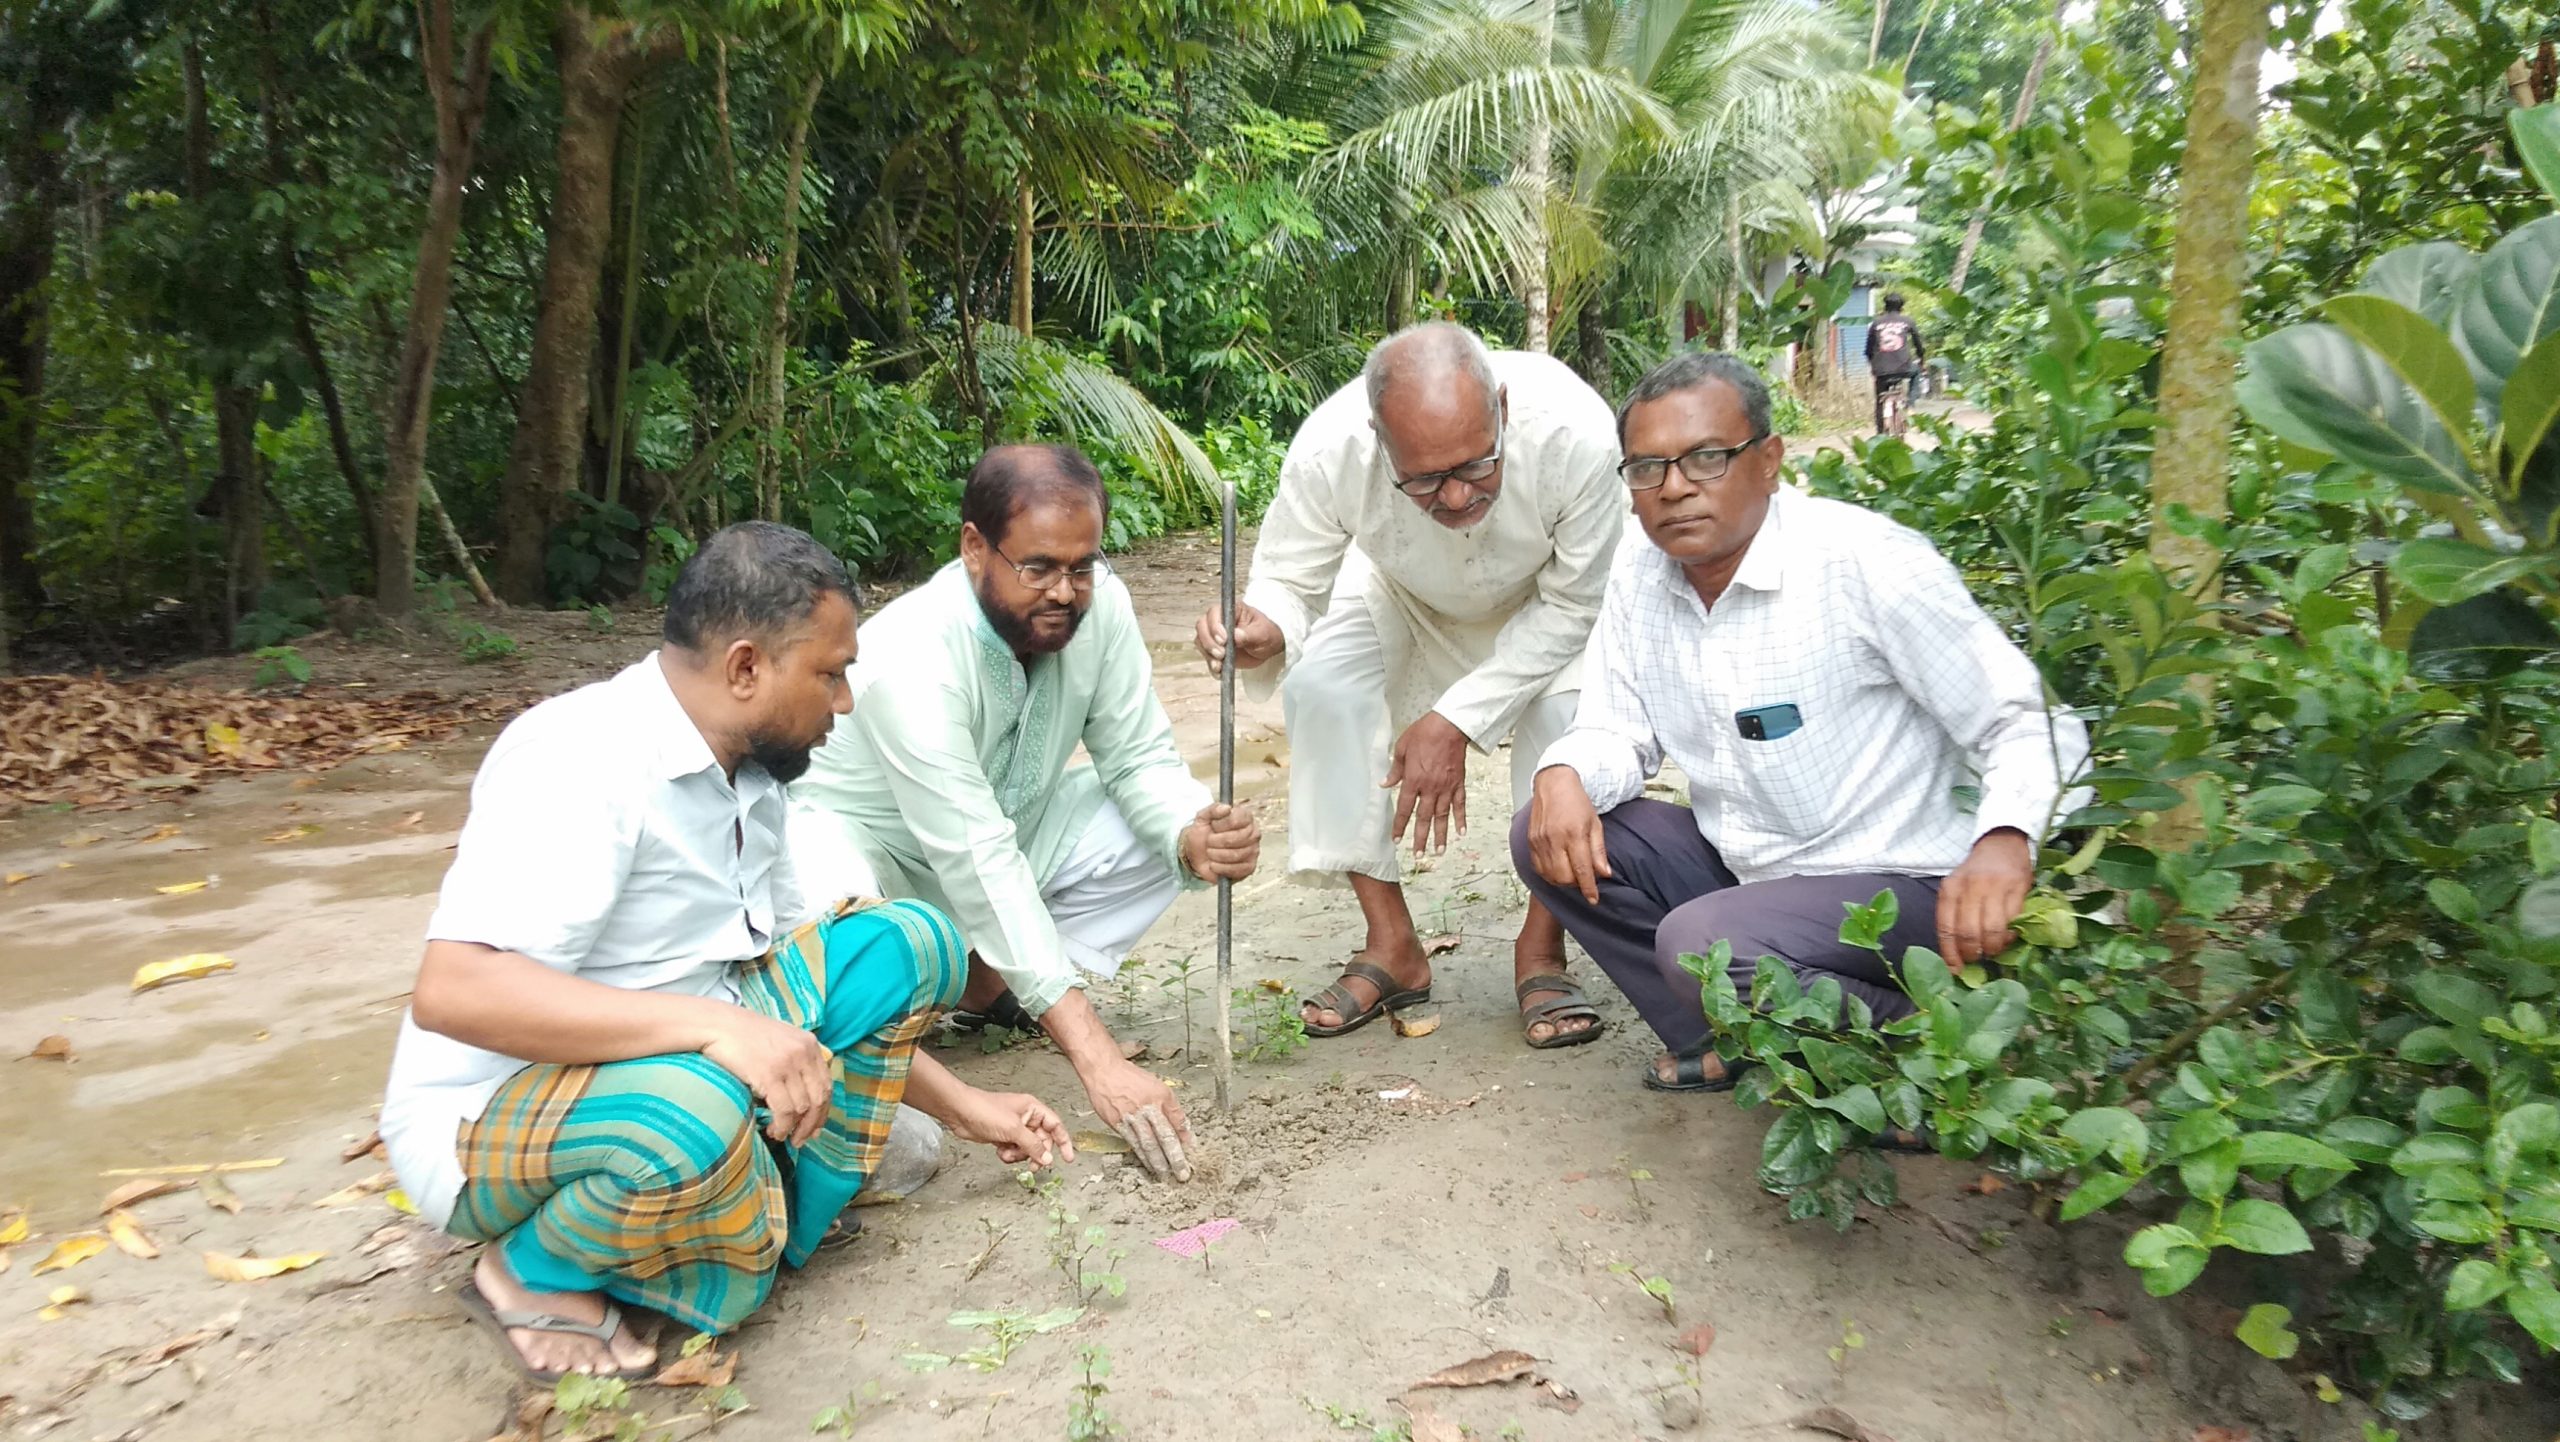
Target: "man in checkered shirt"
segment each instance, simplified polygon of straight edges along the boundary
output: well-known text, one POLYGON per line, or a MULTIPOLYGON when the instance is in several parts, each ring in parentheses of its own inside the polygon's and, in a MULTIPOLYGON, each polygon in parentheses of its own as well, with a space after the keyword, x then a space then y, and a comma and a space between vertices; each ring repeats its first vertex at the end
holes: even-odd
POLYGON ((1885 1021, 1913 1009, 1884 960, 1931 945, 1954 967, 2001 952, 2033 881, 2035 844, 2078 801, 2063 794, 2088 755, 2083 722, 2047 700, 2041 677, 1924 537, 1868 510, 1780 487, 1783 442, 1771 433, 1766 382, 1733 356, 1688 352, 1640 380, 1618 415, 1623 475, 1650 546, 1621 547, 1591 642, 1575 724, 1545 752, 1511 840, 1515 864, 1529 886, 1633 1002, 1666 1047, 1642 1078, 1656 1090, 1727 1090, 1741 1071, 1715 1056, 1697 985, 1678 960, 1729 941, 1734 981, 1746 996, 1761 956, 1779 957, 1808 989, 1826 975, 1885 1021), (1900 907, 1882 956, 1838 940, 1845 906, 1891 890, 1900 907), (1641 795, 1667 756, 1689 780, 1688 807, 1641 795))

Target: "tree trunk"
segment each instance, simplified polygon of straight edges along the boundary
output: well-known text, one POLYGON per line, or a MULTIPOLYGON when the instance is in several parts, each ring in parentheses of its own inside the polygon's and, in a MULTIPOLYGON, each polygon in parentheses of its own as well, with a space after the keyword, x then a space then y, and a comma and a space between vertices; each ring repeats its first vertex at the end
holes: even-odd
MULTIPOLYGON (((1526 313, 1524 343, 1525 349, 1543 354, 1551 351, 1550 239, 1547 230, 1552 164, 1552 134, 1545 122, 1536 122, 1530 127, 1519 171, 1532 213, 1528 254, 1522 258, 1522 299, 1526 313)), ((1556 0, 1538 0, 1537 13, 1543 55, 1552 61, 1556 0)))
POLYGON ((1028 179, 1026 175, 1017 180, 1011 324, 1018 333, 1028 337, 1032 332, 1033 312, 1035 201, 1028 179))
POLYGON ((1739 350, 1740 314, 1747 261, 1740 204, 1738 199, 1729 207, 1726 219, 1726 238, 1728 250, 1728 275, 1721 301, 1721 349, 1730 354, 1739 350))
POLYGON ((2172 506, 2217 521, 2228 514, 2228 472, 2236 410, 2237 340, 2248 267, 2247 226, 2260 98, 2257 81, 2269 23, 2268 0, 2203 0, 2198 13, 2193 85, 2179 185, 2159 405, 2163 424, 2152 462, 2150 556, 2165 572, 2209 601, 2219 596, 2221 556, 2207 540, 2180 533, 2167 519, 2172 506))
POLYGON ((597 332, 597 302, 611 231, 616 149, 623 105, 640 71, 676 43, 671 31, 662 41, 643 40, 630 22, 598 20, 575 0, 568 0, 558 15, 554 52, 563 99, 556 146, 556 178, 529 364, 499 504, 495 586, 502 598, 517 603, 539 602, 544 596, 547 538, 580 474, 581 443, 589 412, 589 378, 597 332))
MULTIPOLYGON (((225 533, 225 634, 254 602, 266 583, 264 547, 265 505, 255 442, 259 389, 239 385, 234 374, 216 374, 210 377, 217 432, 217 472, 212 490, 200 505, 222 517, 225 533)), ((185 175, 189 202, 200 209, 211 204, 214 183, 211 168, 212 133, 200 42, 191 36, 181 47, 185 129, 185 175)))
POLYGON ((606 468, 603 499, 611 506, 622 500, 622 474, 629 447, 628 431, 632 360, 638 296, 641 287, 642 203, 646 156, 646 109, 635 119, 628 202, 623 227, 623 256, 619 274, 619 312, 614 340, 615 356, 610 375, 611 402, 606 430, 606 468))
POLYGON ((1613 369, 1608 344, 1607 318, 1604 302, 1600 296, 1594 295, 1584 301, 1577 313, 1578 328, 1577 343, 1581 355, 1583 377, 1604 397, 1612 397, 1614 393, 1613 369))
POLYGON ((1878 62, 1881 45, 1889 13, 1889 0, 1877 0, 1871 32, 1870 47, 1866 64, 1872 70, 1878 62))
POLYGON ((1928 0, 1904 57, 1901 68, 1906 79, 1939 4, 1939 0, 1928 0))
POLYGON ((436 116, 436 157, 398 364, 385 423, 386 468, 375 516, 375 600, 385 616, 405 616, 414 605, 418 518, 436 369, 452 291, 452 266, 460 232, 464 197, 489 87, 494 26, 484 24, 472 37, 460 77, 454 71, 452 0, 420 0, 421 57, 436 116))
POLYGON ((796 280, 801 195, 811 122, 824 85, 823 71, 813 71, 806 79, 789 121, 781 223, 782 233, 775 258, 762 357, 761 438, 758 463, 759 516, 767 520, 781 520, 781 479, 785 398, 787 388, 791 301, 796 280))
MULTIPOLYGON (((2007 173, 2009 158, 2005 152, 1994 171, 1989 189, 1971 217, 1947 281, 1947 294, 1961 295, 1975 254, 1982 240, 1997 189, 2007 173)), ((2013 140, 2031 114, 2043 73, 2056 45, 2056 35, 2049 29, 2041 42, 2021 85, 2008 130, 2013 140)))
POLYGON ((974 276, 965 235, 968 196, 961 130, 956 123, 947 131, 946 140, 953 184, 950 259, 960 362, 954 382, 963 404, 979 423, 982 445, 993 446, 997 432, 997 421, 987 398, 976 350, 976 320, 972 303, 974 276))

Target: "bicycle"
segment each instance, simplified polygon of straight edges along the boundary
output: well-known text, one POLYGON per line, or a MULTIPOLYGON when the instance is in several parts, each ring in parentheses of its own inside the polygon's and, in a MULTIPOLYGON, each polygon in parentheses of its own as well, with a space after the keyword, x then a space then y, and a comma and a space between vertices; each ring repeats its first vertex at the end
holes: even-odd
POLYGON ((1879 395, 1880 435, 1898 438, 1906 434, 1911 377, 1878 377, 1879 395))

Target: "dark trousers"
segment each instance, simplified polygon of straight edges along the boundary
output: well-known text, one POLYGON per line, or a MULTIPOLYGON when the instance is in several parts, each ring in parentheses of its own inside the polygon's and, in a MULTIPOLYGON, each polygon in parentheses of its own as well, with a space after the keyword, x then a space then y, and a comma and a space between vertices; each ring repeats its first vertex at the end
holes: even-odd
POLYGON ((1876 873, 1779 878, 1750 884, 1740 882, 1699 832, 1689 807, 1637 798, 1602 816, 1610 875, 1597 881, 1598 902, 1586 902, 1577 888, 1550 883, 1536 875, 1527 845, 1528 810, 1516 815, 1511 835, 1514 865, 1529 888, 1605 971, 1671 1052, 1702 1049, 1710 1036, 1697 982, 1678 965, 1682 954, 1706 955, 1718 939, 1731 944, 1730 974, 1745 998, 1762 955, 1780 958, 1808 990, 1823 975, 1836 979, 1845 995, 1863 999, 1879 1022, 1907 1014, 1914 1008, 1885 965, 1911 947, 1936 945, 1935 914, 1941 879, 1876 873), (1884 937, 1885 956, 1839 941, 1846 904, 1865 904, 1883 889, 1897 894, 1899 918, 1884 937))

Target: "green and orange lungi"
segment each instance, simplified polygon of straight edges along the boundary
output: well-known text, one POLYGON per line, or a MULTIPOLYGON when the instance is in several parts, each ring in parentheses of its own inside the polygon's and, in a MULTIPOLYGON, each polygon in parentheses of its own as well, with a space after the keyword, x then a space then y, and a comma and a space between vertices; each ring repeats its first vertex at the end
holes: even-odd
POLYGON ((743 1006, 811 1031, 835 1057, 833 1103, 821 1131, 782 1160, 763 1135, 763 1117, 743 1082, 699 1054, 674 1054, 596 1065, 531 1065, 509 1079, 458 1138, 463 1184, 448 1227, 455 1235, 496 1244, 515 1275, 540 1292, 600 1291, 707 1332, 728 1332, 765 1302, 780 1265, 802 1266, 878 1163, 921 1034, 961 995, 967 950, 948 917, 920 901, 846 902, 826 918, 806 924, 735 974, 743 1006))

